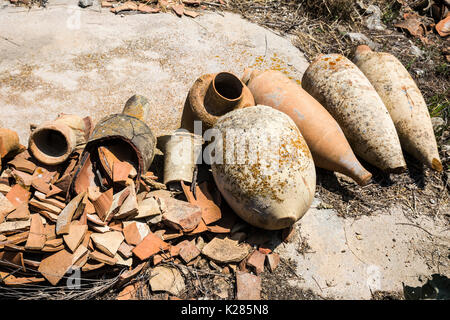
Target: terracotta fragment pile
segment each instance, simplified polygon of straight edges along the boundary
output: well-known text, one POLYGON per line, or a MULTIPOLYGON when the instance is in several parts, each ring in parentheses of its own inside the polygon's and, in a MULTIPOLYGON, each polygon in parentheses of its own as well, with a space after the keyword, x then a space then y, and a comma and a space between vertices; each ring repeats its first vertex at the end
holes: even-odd
MULTIPOLYGON (((249 226, 239 219, 223 200, 212 178, 200 181, 192 187, 190 182, 179 181, 180 192, 169 192, 153 173, 145 169, 148 165, 138 166, 129 155, 135 149, 127 149, 127 157, 114 145, 95 139, 98 126, 105 122, 103 118, 94 126, 90 118, 84 118, 83 144, 77 144, 64 161, 54 164, 53 158, 42 157, 39 162, 27 148, 19 144, 15 134, 11 130, 2 129, 3 169, 0 178, 0 286, 20 286, 39 283, 43 285, 64 286, 71 271, 77 269, 81 271, 81 277, 88 277, 108 268, 124 269, 123 280, 130 279, 141 271, 144 265, 153 267, 150 286, 154 292, 166 292, 174 296, 181 294, 185 287, 184 280, 169 263, 191 266, 198 264, 201 260, 210 262, 212 268, 230 273, 238 270, 241 278, 252 270, 260 274, 266 265, 273 272, 279 261, 278 255, 263 247, 257 249, 263 242, 253 241, 253 246, 243 241, 249 236, 248 231, 249 226), (175 279, 176 285, 167 286, 167 277, 175 279), (19 273, 11 273, 19 268, 19 273)), ((124 110, 138 121, 147 105, 146 98, 134 95, 127 103, 124 110)), ((259 298, 260 285, 251 290, 245 285, 241 297, 259 298)), ((51 131, 52 137, 46 136, 41 140, 42 150, 49 151, 45 144, 54 142, 57 131, 51 131)), ((34 130, 30 137, 30 146, 36 134, 34 130)), ((254 282, 261 283, 257 276, 251 275, 254 282)), ((125 287, 124 291, 119 295, 122 299, 129 288, 125 287)))

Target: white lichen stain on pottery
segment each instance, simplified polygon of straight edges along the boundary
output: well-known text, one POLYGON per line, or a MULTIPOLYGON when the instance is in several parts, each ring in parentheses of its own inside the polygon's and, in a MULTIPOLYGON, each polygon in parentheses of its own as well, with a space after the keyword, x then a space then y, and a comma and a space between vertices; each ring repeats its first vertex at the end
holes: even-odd
POLYGON ((321 54, 310 65, 304 74, 302 81, 303 88, 321 103, 335 119, 342 129, 354 152, 366 161, 379 168, 391 172, 403 171, 406 166, 396 129, 386 107, 375 89, 358 67, 345 57, 338 54, 321 54))
POLYGON ((354 62, 370 81, 380 96, 388 110, 398 133, 401 144, 404 149, 422 162, 435 170, 442 171, 442 165, 439 157, 437 145, 430 117, 426 103, 419 89, 407 70, 396 57, 388 53, 378 52, 373 52, 368 46, 359 46, 356 51, 354 62))
POLYGON ((254 226, 270 230, 276 230, 288 227, 301 218, 308 210, 314 197, 316 181, 315 167, 309 148, 297 127, 291 118, 285 114, 270 107, 259 105, 230 112, 219 118, 214 128, 221 133, 222 138, 214 141, 216 159, 222 158, 223 163, 212 163, 212 172, 217 186, 231 208, 243 219, 254 226))

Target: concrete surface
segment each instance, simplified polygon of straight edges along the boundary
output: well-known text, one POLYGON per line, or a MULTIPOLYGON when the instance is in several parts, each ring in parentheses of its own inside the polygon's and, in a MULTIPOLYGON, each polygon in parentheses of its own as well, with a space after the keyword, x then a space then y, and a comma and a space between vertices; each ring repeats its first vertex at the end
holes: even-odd
POLYGON ((287 281, 292 285, 311 290, 323 297, 339 299, 371 299, 371 292, 379 291, 402 292, 402 283, 409 286, 422 286, 431 274, 438 273, 450 277, 450 268, 448 257, 450 245, 450 232, 447 224, 438 217, 434 218, 423 216, 411 220, 406 217, 402 208, 394 205, 370 216, 363 216, 357 220, 338 217, 335 211, 330 209, 318 209, 317 205, 322 201, 316 198, 312 207, 296 225, 296 236, 292 242, 279 245, 276 250, 282 257, 292 259, 297 265, 296 273, 302 280, 292 279, 287 281), (307 243, 310 247, 301 255, 302 243, 307 243))
POLYGON ((28 11, 24 8, 15 7, 4 1, 0 1, 0 113, 9 116, 1 118, 0 125, 19 131, 22 144, 27 144, 30 123, 39 123, 52 119, 59 113, 77 113, 84 116, 90 115, 97 120, 108 114, 121 111, 126 100, 136 92, 150 99, 152 111, 147 120, 153 131, 160 136, 178 127, 182 109, 188 90, 196 79, 203 74, 224 71, 231 71, 240 77, 247 66, 274 67, 289 73, 297 81, 307 67, 307 62, 299 51, 287 40, 276 35, 233 14, 224 15, 205 13, 195 19, 186 17, 180 18, 171 13, 151 14, 114 15, 106 8, 100 8, 96 1, 94 6, 84 9, 79 8, 76 0, 50 1, 47 8, 35 8, 28 11))
MULTIPOLYGON (((279 69, 298 81, 307 67, 307 61, 288 39, 281 38, 270 31, 250 23, 233 14, 204 13, 196 19, 179 18, 172 14, 134 15, 115 15, 97 5, 86 9, 77 8, 77 0, 50 1, 47 9, 37 8, 29 10, 13 6, 0 0, 0 126, 18 130, 22 144, 27 144, 30 123, 37 124, 55 118, 58 113, 75 113, 85 116, 90 115, 97 120, 108 114, 121 111, 126 100, 135 93, 143 94, 151 100, 152 112, 147 121, 156 134, 162 135, 178 127, 184 101, 191 84, 202 74, 229 70, 240 76, 246 66, 279 69)), ((369 299, 371 290, 401 290, 402 281, 411 286, 420 278, 438 272, 449 276, 448 258, 449 232, 438 218, 434 221, 426 217, 413 221, 407 220, 401 208, 393 207, 355 221, 338 217, 335 210, 311 208, 296 226, 298 232, 292 243, 278 245, 276 250, 285 259, 291 259, 297 264, 296 272, 302 280, 285 279, 292 285, 311 290, 324 297, 351 299, 369 299), (306 242, 311 247, 302 254, 301 244, 306 242), (417 224, 426 230, 415 227, 410 224, 417 224)), ((321 202, 316 198, 315 205, 321 202)))

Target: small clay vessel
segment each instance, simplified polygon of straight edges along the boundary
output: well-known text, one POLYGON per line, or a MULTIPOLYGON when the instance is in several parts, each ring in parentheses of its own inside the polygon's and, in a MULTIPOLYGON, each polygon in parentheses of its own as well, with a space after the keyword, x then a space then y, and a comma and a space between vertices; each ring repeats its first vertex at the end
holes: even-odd
POLYGON ((34 130, 32 132, 29 139, 29 149, 32 155, 39 161, 47 165, 56 165, 61 163, 68 159, 68 158, 76 148, 86 143, 87 122, 82 118, 76 115, 70 115, 64 114, 59 116, 56 120, 47 122, 41 125, 34 130))

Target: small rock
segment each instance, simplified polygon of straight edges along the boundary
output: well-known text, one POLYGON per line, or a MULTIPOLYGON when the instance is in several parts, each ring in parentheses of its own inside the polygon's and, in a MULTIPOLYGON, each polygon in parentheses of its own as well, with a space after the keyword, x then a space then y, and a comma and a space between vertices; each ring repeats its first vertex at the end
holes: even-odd
POLYGON ((386 29, 386 26, 381 22, 381 18, 382 14, 381 10, 378 6, 374 5, 369 5, 366 10, 365 13, 369 15, 366 19, 365 22, 366 27, 370 30, 375 30, 382 31, 386 29))
POLYGON ((261 300, 260 294, 261 290, 261 281, 260 277, 251 274, 247 272, 236 271, 236 283, 237 289, 236 300, 261 300))
POLYGON ((220 263, 240 262, 248 255, 249 251, 248 246, 244 245, 240 245, 235 241, 228 238, 221 239, 215 238, 203 247, 202 253, 209 258, 220 263))
POLYGON ((223 277, 217 276, 213 279, 214 290, 214 294, 215 294, 222 299, 228 299, 229 295, 228 294, 228 290, 230 286, 226 280, 223 277))
POLYGON ((439 132, 445 125, 445 121, 440 117, 432 117, 431 120, 433 128, 433 129, 435 132, 439 132))
POLYGON ((182 276, 179 271, 175 268, 168 267, 162 266, 156 266, 151 272, 151 277, 149 281, 150 285, 152 291, 164 291, 176 296, 180 294, 185 288, 184 280, 182 276))
POLYGON ((357 44, 364 44, 368 46, 373 50, 378 50, 380 46, 380 45, 376 43, 371 40, 365 35, 361 33, 349 32, 344 35, 344 36, 348 38, 353 42, 357 44))
POLYGON ((422 58, 423 57, 425 53, 421 49, 414 45, 411 45, 410 52, 413 55, 418 58, 422 58))
POLYGON ((85 8, 93 5, 93 0, 79 0, 79 1, 78 5, 83 8, 85 8))

